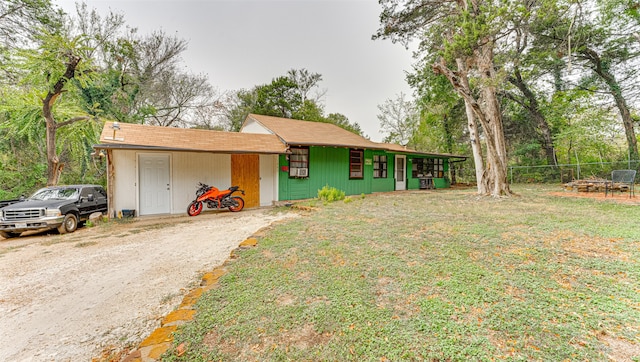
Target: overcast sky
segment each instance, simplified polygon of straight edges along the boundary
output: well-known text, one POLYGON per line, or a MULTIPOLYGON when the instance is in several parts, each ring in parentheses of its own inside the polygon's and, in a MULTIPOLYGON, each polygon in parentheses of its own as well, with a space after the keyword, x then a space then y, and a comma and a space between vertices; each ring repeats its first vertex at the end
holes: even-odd
MULTIPOLYGON (((325 113, 342 113, 352 122, 358 122, 365 133, 375 141, 381 141, 383 136, 379 131, 378 106, 388 99, 394 99, 399 92, 412 93, 405 80, 406 72, 410 71, 413 62, 410 51, 387 40, 371 41, 371 35, 378 29, 380 8, 376 0, 199 0, 86 0, 87 5, 105 15, 110 10, 124 14, 127 24, 144 34, 161 29, 188 41, 188 49, 183 55, 184 63, 190 72, 207 74, 212 85, 220 91, 250 89, 257 85, 270 83, 273 78, 284 75, 291 69, 305 69, 323 76, 320 87, 325 90, 325 113)), ((74 0, 54 0, 68 13, 74 13, 74 0)))

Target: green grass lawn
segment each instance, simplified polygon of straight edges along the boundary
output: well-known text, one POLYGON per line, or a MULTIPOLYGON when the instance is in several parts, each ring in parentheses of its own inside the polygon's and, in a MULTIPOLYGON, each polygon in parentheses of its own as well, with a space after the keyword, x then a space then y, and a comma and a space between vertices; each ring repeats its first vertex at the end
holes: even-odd
POLYGON ((556 361, 640 361, 640 206, 584 199, 550 196, 547 191, 560 191, 560 186, 518 186, 516 198, 478 198, 472 190, 444 190, 370 195, 324 205, 318 201, 315 210, 276 226, 261 237, 257 247, 241 251, 217 286, 199 300, 196 319, 180 328, 173 344, 185 343, 187 351, 179 358, 173 349, 163 356, 165 361, 467 361, 471 360, 556 361))

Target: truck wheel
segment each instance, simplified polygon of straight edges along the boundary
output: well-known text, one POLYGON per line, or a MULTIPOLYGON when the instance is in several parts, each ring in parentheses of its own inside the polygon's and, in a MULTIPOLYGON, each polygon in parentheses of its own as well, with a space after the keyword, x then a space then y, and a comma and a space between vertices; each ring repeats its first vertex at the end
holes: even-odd
POLYGON ((65 215, 63 222, 58 228, 58 232, 61 234, 70 233, 74 232, 77 228, 78 226, 78 222, 77 218, 74 214, 70 213, 65 215))
POLYGON ((12 232, 0 231, 0 236, 1 236, 6 239, 12 238, 20 236, 21 233, 12 232))

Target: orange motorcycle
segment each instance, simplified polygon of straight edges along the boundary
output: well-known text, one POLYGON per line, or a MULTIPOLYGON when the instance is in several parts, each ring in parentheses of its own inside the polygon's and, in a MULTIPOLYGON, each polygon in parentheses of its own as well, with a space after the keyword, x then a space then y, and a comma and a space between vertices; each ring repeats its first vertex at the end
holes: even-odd
POLYGON ((239 190, 239 186, 233 186, 226 190, 220 191, 218 188, 201 183, 198 183, 198 189, 196 193, 196 199, 189 204, 187 211, 189 216, 194 216, 198 215, 202 212, 205 203, 210 209, 220 209, 227 208, 232 212, 237 212, 242 210, 244 206, 244 200, 239 196, 232 196, 233 193, 239 191, 243 195, 245 194, 244 190, 239 190))

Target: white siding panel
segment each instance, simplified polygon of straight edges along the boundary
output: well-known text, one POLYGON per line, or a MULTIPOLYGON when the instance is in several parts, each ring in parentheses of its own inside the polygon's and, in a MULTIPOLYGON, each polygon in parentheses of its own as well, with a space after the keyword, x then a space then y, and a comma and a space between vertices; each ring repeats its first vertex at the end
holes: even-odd
POLYGON ((272 134, 272 132, 258 123, 253 120, 248 120, 244 125, 241 130, 242 133, 267 134, 272 134))
POLYGON ((136 169, 137 161, 136 152, 127 150, 113 150, 113 162, 115 170, 115 185, 109 185, 113 190, 114 200, 110 200, 116 213, 124 209, 128 209, 135 210, 137 205, 137 174, 136 169))
POLYGON ((173 208, 172 213, 176 214, 185 213, 188 205, 195 197, 198 181, 221 189, 225 189, 231 186, 231 156, 227 154, 219 154, 197 153, 175 152, 172 157, 173 165, 173 178, 172 182, 173 188, 173 208))
MULTIPOLYGON (((225 189, 231 186, 231 155, 226 154, 193 153, 183 152, 172 152, 170 157, 171 181, 171 214, 178 214, 186 213, 187 206, 194 199, 198 182, 202 182, 220 189, 225 189)), ((116 212, 126 209, 134 209, 139 214, 138 156, 139 152, 131 150, 113 150, 113 161, 115 169, 115 184, 109 186, 114 188, 114 195, 113 206, 116 212)), ((269 195, 273 201, 275 193, 270 190, 269 195)), ((143 154, 155 154, 152 152, 143 152, 143 154)), ((157 154, 169 154, 164 151, 157 154)), ((275 160, 277 166, 277 156, 273 156, 275 160)), ((273 187, 277 187, 276 181, 273 187)))

